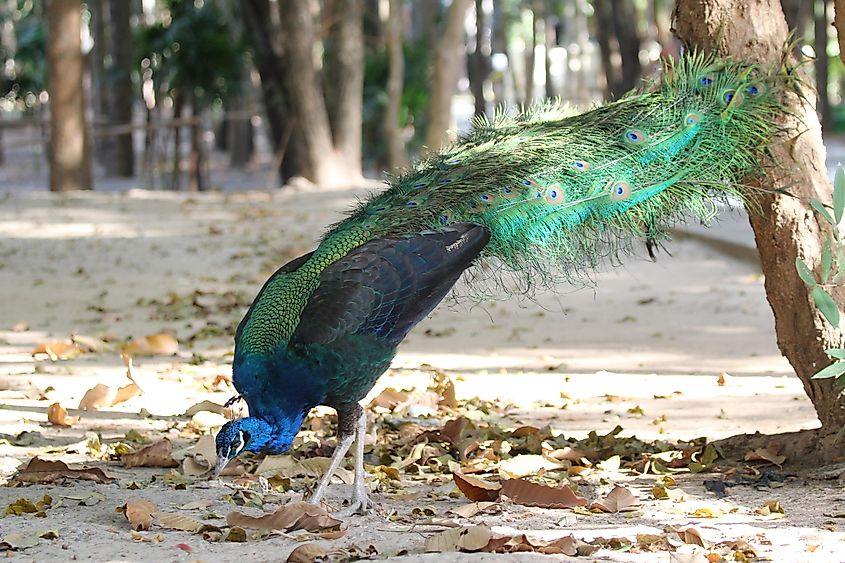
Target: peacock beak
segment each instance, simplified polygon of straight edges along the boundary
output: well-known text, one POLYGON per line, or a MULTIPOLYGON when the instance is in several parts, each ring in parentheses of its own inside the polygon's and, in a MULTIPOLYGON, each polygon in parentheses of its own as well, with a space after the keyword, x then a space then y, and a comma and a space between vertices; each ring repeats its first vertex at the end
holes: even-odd
POLYGON ((221 473, 225 468, 233 456, 229 455, 230 451, 227 451, 225 456, 218 456, 216 465, 213 474, 212 478, 218 478, 221 473))

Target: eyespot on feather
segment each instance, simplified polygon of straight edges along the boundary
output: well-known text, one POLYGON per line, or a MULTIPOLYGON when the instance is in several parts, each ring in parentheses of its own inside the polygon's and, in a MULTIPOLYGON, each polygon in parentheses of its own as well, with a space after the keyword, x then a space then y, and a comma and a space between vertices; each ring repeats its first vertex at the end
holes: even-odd
POLYGON ((631 194, 631 187, 626 181, 621 180, 617 181, 611 182, 610 187, 610 199, 614 201, 623 201, 629 198, 631 194))
POLYGON ((575 160, 572 165, 576 170, 581 171, 585 171, 589 170, 591 164, 583 160, 575 160))
POLYGON ((478 198, 480 202, 484 205, 490 205, 495 202, 496 197, 491 194, 485 194, 481 194, 478 198))
POLYGON ((508 186, 505 186, 500 189, 501 197, 504 199, 513 199, 519 196, 518 191, 508 186))
POLYGON ((767 90, 765 85, 760 83, 750 84, 746 89, 746 92, 752 97, 756 97, 765 93, 767 90))
POLYGON ((704 87, 711 86, 714 82, 714 78, 710 75, 706 75, 699 78, 699 84, 702 86, 706 86, 704 87))
POLYGON ((630 130, 625 133, 624 139, 626 143, 631 144, 638 144, 646 139, 646 135, 642 131, 638 130, 630 130))
POLYGON ((560 184, 553 184, 546 189, 545 196, 545 201, 550 204, 554 205, 562 203, 565 201, 565 194, 563 189, 560 184))
POLYGON ((694 113, 690 113, 685 116, 683 123, 685 127, 692 127, 696 125, 701 122, 701 117, 694 113))
POLYGON ((742 94, 737 92, 733 89, 727 89, 722 92, 721 96, 721 100, 724 105, 733 105, 735 106, 741 104, 743 100, 742 94))

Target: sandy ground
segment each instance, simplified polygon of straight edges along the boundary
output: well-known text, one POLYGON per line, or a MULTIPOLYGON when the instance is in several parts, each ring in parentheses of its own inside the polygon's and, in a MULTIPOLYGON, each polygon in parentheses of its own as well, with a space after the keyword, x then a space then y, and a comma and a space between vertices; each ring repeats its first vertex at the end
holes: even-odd
MULTIPOLYGON (((276 266, 311 249, 322 226, 331 222, 363 192, 343 191, 187 195, 139 191, 122 194, 11 194, 0 199, 0 435, 0 476, 7 478, 31 455, 101 466, 119 481, 104 486, 85 482, 0 489, 0 509, 19 498, 74 496, 39 519, 31 515, 0 518, 0 535, 56 530, 58 537, 8 555, 19 560, 131 560, 278 561, 298 544, 285 535, 241 543, 213 543, 186 532, 158 529, 134 537, 117 507, 141 497, 172 511, 196 499, 209 499, 208 512, 226 515, 232 484, 199 480, 180 490, 161 478, 167 469, 124 469, 119 463, 99 461, 86 447, 71 447, 93 430, 107 443, 133 429, 171 438, 177 450, 191 445, 209 427, 180 414, 203 399, 224 403, 232 390, 208 383, 218 375, 230 375, 231 334, 255 292, 276 266), (145 393, 119 405, 83 415, 70 429, 47 425, 47 406, 56 401, 71 410, 94 384, 123 385, 125 369, 117 351, 106 351, 58 361, 31 356, 38 343, 77 334, 120 340, 167 331, 181 342, 177 356, 136 359, 133 373, 145 393), (105 497, 89 507, 72 501, 89 490, 105 497), (14 445, 23 431, 39 432, 30 445, 14 445)), ((378 388, 426 388, 430 365, 445 371, 455 382, 458 399, 479 398, 511 407, 488 418, 507 427, 550 425, 555 432, 578 438, 623 426, 622 435, 664 440, 724 437, 743 432, 776 433, 818 426, 812 407, 778 349, 746 218, 732 211, 711 230, 686 225, 653 264, 642 249, 621 267, 595 274, 595 287, 562 287, 533 301, 457 302, 444 305, 410 335, 378 388)), ((591 515, 506 504, 497 512, 456 521, 494 526, 493 531, 590 538, 662 533, 666 526, 695 525, 714 541, 745 538, 761 556, 777 561, 845 561, 845 534, 837 530, 845 501, 839 482, 793 475, 776 489, 737 486, 719 501, 701 485, 710 475, 678 475, 686 502, 654 501, 649 493, 655 477, 597 473, 583 482, 596 495, 624 482, 645 501, 641 510, 630 514, 591 515), (779 500, 786 514, 780 519, 753 512, 769 500, 779 500), (695 506, 717 507, 726 514, 715 519, 695 516, 695 506)), ((334 548, 373 545, 379 557, 396 556, 407 561, 538 560, 564 556, 468 554, 422 554, 424 539, 443 528, 415 523, 413 509, 430 508, 438 518, 464 503, 451 483, 403 478, 404 494, 373 493, 379 507, 375 515, 351 520, 345 537, 323 543, 334 548)), ((667 553, 635 553, 603 549, 585 560, 698 561, 667 553)), ((328 500, 336 505, 349 493, 346 485, 334 485, 328 500)), ((265 510, 301 494, 291 491, 268 500, 265 510)), ((450 417, 434 411, 434 427, 450 417)))

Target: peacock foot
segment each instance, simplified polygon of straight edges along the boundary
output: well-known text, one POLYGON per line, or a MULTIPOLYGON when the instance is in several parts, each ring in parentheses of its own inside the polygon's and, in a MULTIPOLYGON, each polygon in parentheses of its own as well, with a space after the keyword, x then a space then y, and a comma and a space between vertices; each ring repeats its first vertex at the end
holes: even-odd
POLYGON ((341 518, 346 518, 358 515, 366 515, 374 512, 375 506, 366 494, 362 496, 355 494, 347 507, 337 512, 337 516, 341 518))

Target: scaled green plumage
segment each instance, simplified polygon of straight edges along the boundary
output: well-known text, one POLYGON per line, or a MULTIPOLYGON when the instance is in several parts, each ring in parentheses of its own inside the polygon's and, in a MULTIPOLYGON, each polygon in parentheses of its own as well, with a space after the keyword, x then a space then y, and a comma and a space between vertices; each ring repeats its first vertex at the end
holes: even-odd
POLYGON ((645 90, 576 116, 562 117, 560 109, 552 106, 537 108, 515 117, 499 115, 490 123, 481 121, 461 142, 417 164, 412 170, 391 181, 389 189, 370 198, 328 232, 311 258, 297 271, 276 276, 268 285, 242 328, 241 345, 252 351, 271 351, 289 339, 322 270, 359 245, 373 238, 417 232, 463 221, 483 223, 492 235, 482 257, 497 259, 505 268, 536 282, 578 278, 604 258, 643 238, 661 238, 667 227, 688 214, 708 220, 714 213, 714 201, 731 196, 749 202, 756 190, 741 183, 742 178, 762 172, 761 161, 777 128, 778 115, 783 112, 779 99, 793 79, 786 71, 766 72, 756 66, 693 54, 665 65, 663 81, 645 90))

